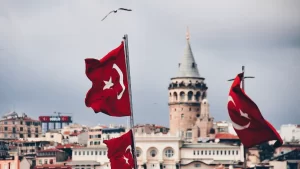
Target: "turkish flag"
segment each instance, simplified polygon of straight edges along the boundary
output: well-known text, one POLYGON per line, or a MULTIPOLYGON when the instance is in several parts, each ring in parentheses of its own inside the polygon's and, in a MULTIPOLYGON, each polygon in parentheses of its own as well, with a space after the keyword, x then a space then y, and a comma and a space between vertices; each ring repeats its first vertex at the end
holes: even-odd
POLYGON ((233 126, 242 143, 243 143, 246 148, 249 148, 262 143, 273 140, 277 140, 273 147, 280 147, 283 142, 280 136, 274 127, 267 121, 263 117, 259 109, 255 103, 250 99, 240 87, 241 81, 243 77, 243 73, 237 75, 231 87, 229 94, 228 104, 227 104, 229 115, 232 121, 233 126))
POLYGON ((108 153, 107 155, 110 160, 111 165, 111 169, 133 169, 135 165, 133 155, 133 148, 134 150, 133 143, 133 134, 131 129, 130 131, 117 138, 102 141, 107 145, 108 149, 108 153))
POLYGON ((131 114, 128 85, 127 68, 126 70, 125 53, 123 41, 120 46, 110 52, 100 60, 88 58, 89 59, 85 59, 86 69, 86 74, 88 78, 92 81, 92 88, 86 93, 85 103, 87 107, 91 107, 95 113, 101 112, 106 114, 110 116, 122 117, 123 116, 130 116, 131 114))

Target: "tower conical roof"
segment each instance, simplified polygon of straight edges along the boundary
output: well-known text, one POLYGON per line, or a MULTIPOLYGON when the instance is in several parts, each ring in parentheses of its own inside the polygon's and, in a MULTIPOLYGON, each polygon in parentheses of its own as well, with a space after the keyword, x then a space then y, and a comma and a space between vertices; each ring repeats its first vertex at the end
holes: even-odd
POLYGON ((177 74, 177 77, 200 77, 200 75, 192 52, 189 39, 190 39, 189 32, 188 28, 187 30, 187 38, 186 36, 187 42, 186 47, 184 53, 184 54, 181 59, 181 62, 179 64, 179 70, 177 74))

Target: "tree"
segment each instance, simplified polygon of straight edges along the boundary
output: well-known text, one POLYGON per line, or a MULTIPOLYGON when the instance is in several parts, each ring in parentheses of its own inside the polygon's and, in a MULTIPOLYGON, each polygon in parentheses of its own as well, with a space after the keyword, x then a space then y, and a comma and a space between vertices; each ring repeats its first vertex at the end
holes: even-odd
POLYGON ((260 161, 264 161, 264 160, 272 158, 274 154, 275 149, 270 145, 267 142, 259 145, 258 144, 259 153, 260 157, 259 155, 260 161))

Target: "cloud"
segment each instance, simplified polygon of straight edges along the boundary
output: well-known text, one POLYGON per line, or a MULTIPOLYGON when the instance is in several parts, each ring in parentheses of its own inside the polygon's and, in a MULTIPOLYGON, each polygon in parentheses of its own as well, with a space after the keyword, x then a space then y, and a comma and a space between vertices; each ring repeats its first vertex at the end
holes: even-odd
POLYGON ((266 118, 277 126, 284 123, 297 123, 299 109, 298 105, 299 97, 295 91, 299 90, 299 79, 296 78, 300 68, 297 64, 300 60, 300 20, 299 1, 239 1, 235 0, 223 2, 218 1, 162 1, 155 0, 150 2, 118 1, 51 1, 47 2, 33 1, 1 1, 0 11, 0 44, 5 50, 0 50, 0 106, 3 112, 14 108, 25 112, 35 117, 59 111, 73 114, 76 121, 81 123, 92 124, 109 122, 114 123, 126 123, 126 118, 117 119, 101 114, 95 114, 83 104, 84 97, 91 84, 84 74, 84 59, 88 57, 95 58, 100 58, 120 43, 124 34, 128 32, 135 123, 155 123, 168 126, 169 115, 167 87, 171 77, 175 76, 177 72, 177 66, 185 46, 185 30, 188 25, 191 33, 191 43, 201 76, 206 77, 211 114, 218 120, 224 120, 228 119, 226 107, 228 91, 230 84, 226 80, 233 77, 240 71, 242 65, 246 66, 246 74, 252 75, 257 78, 247 80, 246 89, 248 94, 259 106, 266 118), (111 15, 103 22, 100 21, 109 11, 120 7, 131 8, 132 12, 121 11, 111 15))

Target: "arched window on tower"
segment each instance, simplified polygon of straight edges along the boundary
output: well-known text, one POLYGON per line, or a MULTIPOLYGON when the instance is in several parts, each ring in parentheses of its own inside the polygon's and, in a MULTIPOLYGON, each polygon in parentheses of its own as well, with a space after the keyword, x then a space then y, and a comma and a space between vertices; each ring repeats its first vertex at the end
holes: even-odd
POLYGON ((199 101, 199 99, 201 95, 199 91, 198 91, 195 96, 195 100, 198 101, 199 101))
POLYGON ((176 92, 173 93, 174 99, 174 101, 177 101, 178 97, 176 92))
POLYGON ((183 92, 184 91, 180 92, 180 101, 184 101, 185 97, 185 93, 183 92))
POLYGON ((193 92, 191 91, 189 91, 188 94, 188 100, 191 101, 193 96, 193 92))
POLYGON ((185 118, 184 117, 184 114, 181 114, 181 119, 185 118))

